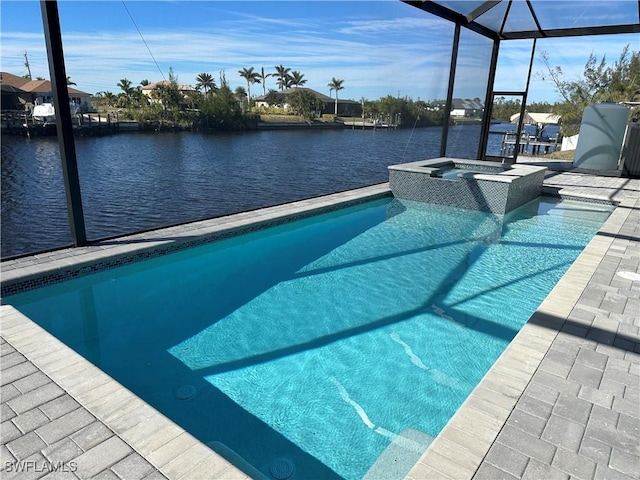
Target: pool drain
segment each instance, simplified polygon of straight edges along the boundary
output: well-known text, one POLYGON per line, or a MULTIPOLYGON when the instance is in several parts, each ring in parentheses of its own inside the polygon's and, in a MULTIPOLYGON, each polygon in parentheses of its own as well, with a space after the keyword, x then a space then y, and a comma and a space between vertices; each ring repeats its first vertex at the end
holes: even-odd
POLYGON ((188 385, 183 385, 178 388, 175 393, 176 397, 181 400, 187 400, 193 398, 196 394, 197 390, 195 386, 186 384, 188 385))
POLYGON ((270 468, 270 472, 273 477, 278 480, 284 480, 292 476, 295 469, 294 465, 292 461, 283 457, 281 457, 274 460, 271 464, 270 468))

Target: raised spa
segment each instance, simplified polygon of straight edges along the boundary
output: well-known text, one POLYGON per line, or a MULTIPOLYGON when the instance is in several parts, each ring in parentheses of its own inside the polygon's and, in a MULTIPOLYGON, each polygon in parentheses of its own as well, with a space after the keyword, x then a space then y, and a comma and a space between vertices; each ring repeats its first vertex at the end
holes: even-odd
POLYGON ((538 197, 541 191, 546 168, 536 166, 516 164, 508 165, 494 162, 478 161, 450 158, 439 158, 389 166, 390 188, 396 198, 446 205, 465 209, 486 211, 498 214, 504 214, 538 197))

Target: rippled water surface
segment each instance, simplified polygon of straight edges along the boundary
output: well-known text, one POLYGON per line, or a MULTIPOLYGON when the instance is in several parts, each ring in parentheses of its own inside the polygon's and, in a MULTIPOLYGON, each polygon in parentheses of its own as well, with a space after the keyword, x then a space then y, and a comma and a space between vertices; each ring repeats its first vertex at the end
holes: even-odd
MULTIPOLYGON (((313 131, 262 131, 237 134, 202 134, 189 132, 150 134, 135 133, 101 137, 75 138, 88 239, 95 239, 187 221, 218 216, 388 181, 387 165, 431 158, 439 156, 442 128, 435 128, 386 131, 333 130, 313 131)), ((2 258, 63 246, 71 243, 57 138, 30 138, 2 135, 2 258)), ((480 129, 478 125, 451 126, 449 140, 457 143, 456 156, 475 157, 480 129)))

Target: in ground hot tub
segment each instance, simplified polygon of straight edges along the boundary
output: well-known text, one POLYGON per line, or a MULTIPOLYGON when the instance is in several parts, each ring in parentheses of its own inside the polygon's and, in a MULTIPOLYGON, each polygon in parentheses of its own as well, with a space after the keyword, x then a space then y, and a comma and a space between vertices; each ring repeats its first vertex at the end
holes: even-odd
POLYGON ((433 203, 468 209, 487 211, 498 214, 504 214, 539 196, 541 190, 546 168, 536 166, 515 164, 509 165, 494 162, 478 161, 450 158, 439 158, 389 166, 390 189, 397 198, 433 203))

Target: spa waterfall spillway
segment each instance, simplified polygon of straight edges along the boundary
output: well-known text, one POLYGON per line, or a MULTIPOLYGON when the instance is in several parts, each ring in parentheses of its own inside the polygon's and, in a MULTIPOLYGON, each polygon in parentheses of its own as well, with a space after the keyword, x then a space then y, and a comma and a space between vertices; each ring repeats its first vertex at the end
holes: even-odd
POLYGON ((391 190, 396 198, 432 203, 473 210, 487 211, 497 214, 504 214, 538 197, 541 191, 546 168, 537 166, 516 164, 508 165, 495 162, 477 161, 449 158, 434 159, 389 166, 389 180, 391 190))

